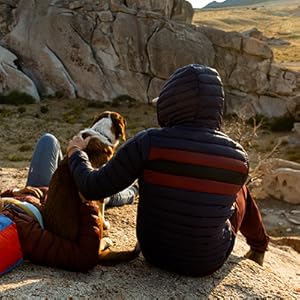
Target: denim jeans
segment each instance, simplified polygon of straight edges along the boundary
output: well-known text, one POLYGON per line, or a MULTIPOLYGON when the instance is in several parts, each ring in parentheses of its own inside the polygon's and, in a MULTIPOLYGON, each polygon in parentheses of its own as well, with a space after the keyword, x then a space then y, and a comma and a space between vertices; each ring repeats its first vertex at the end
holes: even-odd
MULTIPOLYGON (((39 139, 34 150, 29 169, 27 181, 26 185, 36 187, 49 186, 50 181, 53 174, 57 168, 59 163, 63 158, 60 144, 56 137, 51 134, 46 133, 39 139)), ((119 206, 132 203, 138 193, 138 189, 135 183, 133 185, 116 194, 112 195, 106 202, 106 206, 119 206)))

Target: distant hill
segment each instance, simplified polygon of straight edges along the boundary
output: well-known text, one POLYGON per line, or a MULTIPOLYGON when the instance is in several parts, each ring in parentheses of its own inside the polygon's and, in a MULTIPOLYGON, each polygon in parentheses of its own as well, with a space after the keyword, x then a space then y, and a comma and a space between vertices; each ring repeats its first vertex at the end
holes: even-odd
POLYGON ((201 9, 225 8, 229 7, 242 6, 248 6, 258 4, 271 5, 282 4, 286 5, 293 4, 299 4, 299 0, 284 0, 284 4, 282 0, 227 0, 219 4, 218 2, 214 1, 210 3, 201 9))
POLYGON ((215 1, 214 1, 210 3, 202 9, 220 8, 230 7, 235 6, 240 6, 251 5, 266 2, 268 2, 268 0, 226 0, 225 2, 219 3, 215 1))

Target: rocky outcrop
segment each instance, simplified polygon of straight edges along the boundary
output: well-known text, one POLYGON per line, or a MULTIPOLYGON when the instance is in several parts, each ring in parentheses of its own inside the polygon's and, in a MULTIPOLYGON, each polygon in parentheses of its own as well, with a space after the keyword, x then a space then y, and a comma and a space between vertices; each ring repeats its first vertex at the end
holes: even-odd
POLYGON ((257 114, 269 117, 277 117, 287 115, 295 115, 297 97, 300 93, 300 73, 289 70, 273 63, 273 54, 267 43, 255 38, 245 36, 235 32, 229 32, 225 34, 221 30, 205 27, 203 28, 199 27, 199 30, 205 33, 212 42, 215 50, 216 50, 214 67, 218 69, 224 82, 226 91, 226 107, 227 113, 235 113, 244 118, 257 114))
POLYGON ((17 65, 18 63, 18 58, 12 53, 6 49, 0 46, 0 94, 6 94, 12 91, 16 90, 27 94, 31 96, 38 101, 40 100, 39 94, 33 81, 25 74, 20 70, 19 70, 17 65))
POLYGON ((300 74, 283 68, 273 63, 273 53, 264 41, 237 33, 227 33, 216 29, 191 25, 193 11, 191 6, 187 1, 181 0, 160 1, 156 0, 105 0, 101 1, 81 0, 46 0, 42 1, 26 0, 7 1, 0 6, 1 24, 1 44, 12 52, 18 59, 18 69, 34 82, 40 96, 54 95, 58 92, 70 98, 80 97, 100 101, 111 101, 116 97, 125 94, 139 101, 146 102, 157 96, 164 81, 178 67, 191 63, 207 64, 218 69, 225 84, 226 112, 249 116, 256 114, 271 116, 295 115, 296 100, 300 93, 300 74))
POLYGON ((294 162, 281 159, 272 158, 261 162, 259 166, 258 171, 262 173, 262 177, 260 187, 262 193, 264 193, 264 198, 270 197, 290 203, 295 204, 300 204, 300 184, 300 164, 294 162))

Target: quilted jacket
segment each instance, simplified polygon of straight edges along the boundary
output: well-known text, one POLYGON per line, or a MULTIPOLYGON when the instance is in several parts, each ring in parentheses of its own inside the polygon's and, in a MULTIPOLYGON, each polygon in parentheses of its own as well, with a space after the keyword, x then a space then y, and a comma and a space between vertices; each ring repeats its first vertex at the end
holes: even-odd
MULTIPOLYGON (((34 263, 47 266, 60 268, 71 271, 75 271, 86 272, 98 264, 98 253, 100 242, 100 230, 98 224, 98 209, 91 203, 84 203, 80 209, 80 230, 76 239, 72 241, 63 238, 52 233, 47 230, 42 228, 37 220, 16 207, 9 206, 1 212, 10 218, 16 223, 23 256, 26 259, 34 263)), ((41 197, 34 196, 30 194, 15 197, 13 191, 9 190, 2 193, 1 197, 14 197, 19 200, 28 202, 34 205, 38 208, 42 210, 43 205, 46 200, 47 189, 43 187, 41 197)))
POLYGON ((235 238, 228 221, 234 211, 233 205, 237 193, 245 183, 248 172, 247 154, 242 147, 220 131, 224 98, 221 80, 216 70, 200 65, 189 65, 176 71, 164 85, 157 101, 157 116, 161 128, 144 130, 121 146, 112 160, 99 170, 93 170, 86 155, 81 151, 77 151, 69 158, 69 165, 79 189, 86 199, 95 199, 105 197, 123 189, 138 178, 140 194, 137 215, 137 235, 144 257, 151 263, 161 268, 183 274, 194 276, 208 275, 221 267, 233 248, 235 238))

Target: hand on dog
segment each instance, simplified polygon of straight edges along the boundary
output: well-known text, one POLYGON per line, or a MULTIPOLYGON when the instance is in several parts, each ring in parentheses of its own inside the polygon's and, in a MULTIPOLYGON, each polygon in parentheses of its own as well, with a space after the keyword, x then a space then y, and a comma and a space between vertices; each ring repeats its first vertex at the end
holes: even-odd
POLYGON ((89 142, 91 138, 92 137, 88 137, 84 139, 79 135, 75 135, 69 142, 68 146, 67 147, 67 154, 69 158, 76 150, 81 150, 85 149, 89 142))

